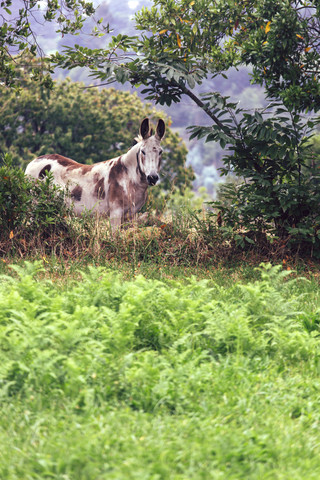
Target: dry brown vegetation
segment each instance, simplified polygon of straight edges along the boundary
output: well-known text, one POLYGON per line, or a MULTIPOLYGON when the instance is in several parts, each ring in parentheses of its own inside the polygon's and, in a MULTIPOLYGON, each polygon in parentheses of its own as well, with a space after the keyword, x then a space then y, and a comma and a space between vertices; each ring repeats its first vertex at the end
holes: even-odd
POLYGON ((204 215, 197 216, 178 212, 174 215, 158 216, 151 215, 142 222, 131 223, 112 233, 108 221, 104 218, 86 216, 79 219, 72 216, 66 217, 64 226, 60 224, 58 230, 53 226, 49 229, 30 234, 21 229, 0 238, 0 256, 4 259, 9 256, 19 259, 52 256, 86 263, 91 259, 105 263, 109 261, 128 262, 138 265, 142 262, 163 266, 195 266, 203 267, 236 264, 244 262, 254 265, 269 261, 291 265, 303 262, 307 265, 318 265, 312 257, 300 257, 299 251, 293 252, 288 249, 288 239, 270 239, 266 235, 253 232, 235 232, 233 237, 213 220, 208 221, 204 215))

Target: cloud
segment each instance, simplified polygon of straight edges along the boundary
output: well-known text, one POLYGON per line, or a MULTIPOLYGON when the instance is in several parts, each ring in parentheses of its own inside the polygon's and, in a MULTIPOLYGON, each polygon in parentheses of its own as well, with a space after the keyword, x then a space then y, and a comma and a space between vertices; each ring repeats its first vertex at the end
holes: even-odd
POLYGON ((133 10, 137 8, 140 2, 138 1, 140 0, 128 0, 128 7, 133 10))

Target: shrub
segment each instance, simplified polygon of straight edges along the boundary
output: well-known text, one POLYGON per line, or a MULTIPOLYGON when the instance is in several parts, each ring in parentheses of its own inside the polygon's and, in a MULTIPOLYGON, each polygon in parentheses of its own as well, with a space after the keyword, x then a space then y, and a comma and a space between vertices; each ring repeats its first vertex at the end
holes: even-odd
POLYGON ((36 237, 42 240, 42 241, 54 234, 67 231, 67 217, 69 210, 65 202, 65 197, 66 193, 59 187, 53 183, 50 175, 41 181, 36 181, 25 176, 24 172, 19 168, 12 167, 12 161, 10 155, 5 155, 3 166, 0 167, 0 242, 5 245, 16 238, 23 239, 24 243, 29 242, 36 237))

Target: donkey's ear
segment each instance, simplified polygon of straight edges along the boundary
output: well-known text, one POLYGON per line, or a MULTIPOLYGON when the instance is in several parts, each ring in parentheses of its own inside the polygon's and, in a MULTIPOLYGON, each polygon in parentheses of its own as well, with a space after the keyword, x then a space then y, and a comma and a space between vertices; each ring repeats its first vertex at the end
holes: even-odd
POLYGON ((140 134, 144 140, 150 136, 149 129, 149 120, 150 119, 146 118, 141 122, 140 129, 140 134))
POLYGON ((160 140, 162 139, 165 133, 165 124, 163 120, 159 118, 156 130, 156 137, 160 140))

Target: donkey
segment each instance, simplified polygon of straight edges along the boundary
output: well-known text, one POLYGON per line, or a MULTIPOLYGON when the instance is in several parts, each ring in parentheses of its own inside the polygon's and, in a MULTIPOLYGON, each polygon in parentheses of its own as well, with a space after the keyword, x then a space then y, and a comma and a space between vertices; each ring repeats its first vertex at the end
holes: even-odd
POLYGON ((55 154, 50 154, 39 157, 29 163, 25 171, 26 175, 39 179, 44 178, 48 171, 52 173, 54 183, 68 188, 76 215, 80 215, 85 209, 105 216, 109 216, 112 230, 118 228, 123 221, 132 219, 145 203, 147 199, 147 192, 148 186, 153 186, 158 182, 161 163, 161 157, 162 151, 160 143, 165 133, 165 122, 159 118, 155 136, 149 126, 149 119, 145 117, 140 126, 140 134, 135 145, 125 154, 113 159, 91 165, 81 164, 63 156, 55 154))

